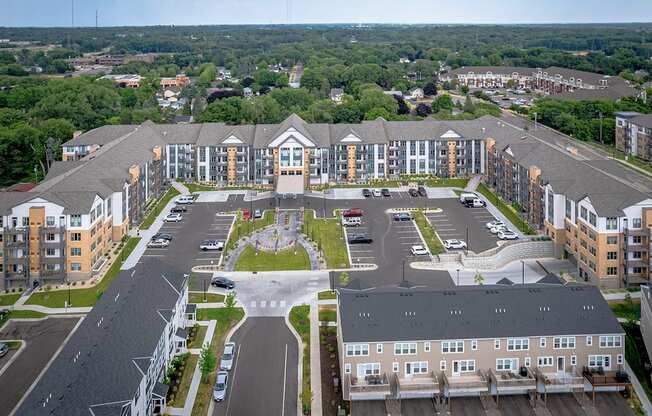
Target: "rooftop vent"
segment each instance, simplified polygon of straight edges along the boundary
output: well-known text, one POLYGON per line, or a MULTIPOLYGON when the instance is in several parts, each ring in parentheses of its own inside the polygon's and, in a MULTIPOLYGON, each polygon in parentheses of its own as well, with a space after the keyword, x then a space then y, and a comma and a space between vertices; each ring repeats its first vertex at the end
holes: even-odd
POLYGON ((462 310, 456 309, 452 310, 450 312, 451 315, 460 315, 462 314, 462 310))
POLYGON ((406 317, 412 317, 416 316, 416 312, 410 311, 406 311, 405 314, 406 317))
POLYGON ((539 312, 548 312, 550 311, 550 307, 548 306, 540 306, 539 310, 541 311, 539 312))
POLYGON ((496 308, 495 311, 496 314, 502 313, 506 313, 507 311, 507 309, 505 308, 496 308))
POLYGON ((595 310, 594 305, 583 305, 582 308, 582 309, 586 311, 595 310))

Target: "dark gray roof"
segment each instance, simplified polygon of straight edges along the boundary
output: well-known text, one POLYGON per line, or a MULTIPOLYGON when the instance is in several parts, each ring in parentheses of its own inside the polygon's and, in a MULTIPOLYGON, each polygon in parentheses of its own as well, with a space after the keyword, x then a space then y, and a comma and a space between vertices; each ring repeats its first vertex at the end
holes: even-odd
POLYGON ((612 86, 620 84, 626 84, 624 79, 616 76, 612 76, 590 72, 553 66, 543 69, 543 72, 547 72, 548 76, 553 76, 559 75, 565 79, 573 78, 576 80, 580 79, 583 84, 588 84, 598 86, 600 85, 600 81, 606 80, 608 86, 612 86))
POLYGON ((646 127, 652 129, 652 114, 643 114, 635 116, 629 121, 637 125, 646 127))
POLYGON ((564 281, 558 276, 554 274, 550 273, 548 273, 543 277, 536 282, 536 283, 541 284, 548 284, 563 285, 564 281))
POLYGON ((127 134, 134 131, 139 126, 135 125, 106 125, 91 130, 83 134, 64 143, 63 146, 91 145, 96 144, 102 146, 127 134))
POLYGON ((189 304, 191 303, 187 304, 185 311, 185 313, 196 313, 197 309, 197 305, 195 304, 189 304))
POLYGON ((506 285, 510 286, 514 284, 510 279, 506 278, 503 278, 496 282, 497 285, 506 285))
POLYGON ((510 75, 516 72, 521 75, 532 76, 535 71, 536 73, 536 68, 523 67, 501 66, 464 66, 453 70, 449 72, 456 75, 463 74, 467 74, 470 72, 477 74, 485 74, 490 71, 493 74, 501 74, 510 75))
POLYGON ((633 88, 626 85, 623 86, 592 89, 578 89, 574 91, 560 94, 553 96, 557 99, 564 101, 582 101, 605 100, 612 100, 616 101, 626 97, 631 97, 637 95, 637 91, 633 88))
POLYGON ((122 405, 115 405, 132 399, 143 376, 141 372, 148 367, 149 359, 162 335, 166 322, 161 315, 174 307, 187 281, 180 270, 170 270, 169 266, 153 260, 144 260, 148 263, 132 277, 130 271, 121 271, 67 343, 21 406, 17 414, 38 416, 39 415, 86 416, 90 414, 89 408, 93 407, 94 414, 115 415, 122 405), (43 402, 51 393, 52 397, 44 407, 43 402), (109 402, 111 406, 94 406, 109 402), (166 282, 162 275, 171 283, 166 282))
POLYGON ((341 289, 338 299, 343 342, 380 342, 486 338, 529 336, 543 336, 624 333, 598 288, 586 285, 540 285, 532 284, 507 286, 499 285, 469 286, 446 290, 427 288, 379 288, 362 291, 341 289))

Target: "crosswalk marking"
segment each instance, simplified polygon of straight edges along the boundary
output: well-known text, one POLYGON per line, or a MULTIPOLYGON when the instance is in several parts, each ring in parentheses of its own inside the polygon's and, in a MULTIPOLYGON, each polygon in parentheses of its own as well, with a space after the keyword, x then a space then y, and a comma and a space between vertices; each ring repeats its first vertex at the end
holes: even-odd
POLYGON ((267 304, 267 301, 263 300, 264 301, 260 301, 260 306, 261 308, 265 308, 267 304))
POLYGON ((279 303, 279 307, 284 308, 286 306, 286 302, 285 300, 281 300, 279 303))
POLYGON ((256 308, 256 306, 257 302, 255 301, 251 301, 251 306, 252 308, 256 308))
POLYGON ((273 300, 271 301, 270 302, 270 308, 275 308, 276 306, 276 302, 277 301, 273 300))

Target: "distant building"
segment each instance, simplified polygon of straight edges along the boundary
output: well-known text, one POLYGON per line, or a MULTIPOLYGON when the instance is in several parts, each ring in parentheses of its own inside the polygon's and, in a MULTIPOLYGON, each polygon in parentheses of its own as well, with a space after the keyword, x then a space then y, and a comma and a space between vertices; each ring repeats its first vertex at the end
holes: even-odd
POLYGON ((399 60, 399 63, 406 64, 404 63, 409 63, 411 62, 409 58, 403 57, 402 56, 399 60))
POLYGON ((342 102, 344 93, 343 89, 339 88, 332 88, 330 91, 330 98, 333 102, 338 103, 342 102))
POLYGON ((192 123, 193 119, 193 116, 189 115, 176 115, 173 120, 174 123, 177 124, 188 124, 192 123))
POLYGON ((387 91, 383 91, 384 94, 387 95, 403 97, 403 95, 402 91, 394 90, 391 90, 387 91))
POLYGON ((415 100, 422 99, 425 97, 424 92, 422 88, 416 88, 410 91, 410 97, 415 100))
POLYGON ((652 114, 642 114, 635 112, 615 112, 616 122, 616 129, 615 134, 616 148, 628 155, 636 156, 647 161, 652 161, 652 114))
POLYGON ((174 77, 169 77, 161 78, 160 83, 161 88, 166 88, 175 87, 182 88, 189 84, 190 80, 185 74, 179 74, 174 77))
POLYGON ((253 96, 253 91, 250 87, 247 87, 243 88, 243 94, 245 98, 248 98, 253 96))
POLYGON ((120 75, 105 75, 99 79, 107 79, 113 81, 117 86, 125 88, 139 88, 143 78, 139 75, 135 74, 124 74, 120 75))

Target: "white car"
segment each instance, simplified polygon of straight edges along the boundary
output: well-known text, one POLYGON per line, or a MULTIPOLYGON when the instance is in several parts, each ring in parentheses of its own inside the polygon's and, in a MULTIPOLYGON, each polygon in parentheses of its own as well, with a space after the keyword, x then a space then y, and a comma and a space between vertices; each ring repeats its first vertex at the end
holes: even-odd
POLYGON ((444 240, 444 247, 447 249, 464 249, 468 246, 467 245, 464 241, 453 239, 449 239, 451 240, 444 240))
POLYGON ((220 251, 223 250, 224 246, 224 242, 216 240, 205 240, 200 243, 199 249, 204 251, 209 250, 216 250, 220 251))
POLYGON ((170 242, 169 240, 165 239, 152 239, 147 245, 148 248, 164 248, 168 246, 169 246, 170 242))
POLYGON ((506 231, 510 231, 506 225, 498 225, 494 227, 493 226, 490 230, 490 233, 494 234, 498 234, 500 232, 506 231))
POLYGON ((496 228, 494 227, 501 226, 505 226, 505 225, 502 221, 498 220, 493 220, 493 221, 486 223, 486 228, 489 229, 496 228))
POLYGON ((506 230, 498 232, 497 237, 502 240, 515 240, 519 238, 517 234, 514 232, 510 230, 506 230))
POLYGON ((373 197, 380 197, 382 196, 381 191, 382 190, 375 188, 377 189, 373 189, 372 192, 373 197))
POLYGON ((190 195, 183 195, 185 196, 181 196, 174 201, 176 205, 177 204, 181 205, 188 204, 192 204, 194 201, 194 197, 190 195))
POLYGON ((172 213, 168 215, 164 218, 165 223, 166 222, 180 222, 182 219, 183 218, 181 214, 176 213, 172 213))
POLYGON ((427 255, 431 254, 429 252, 424 246, 420 245, 413 245, 410 250, 411 254, 415 256, 423 255, 427 255))

